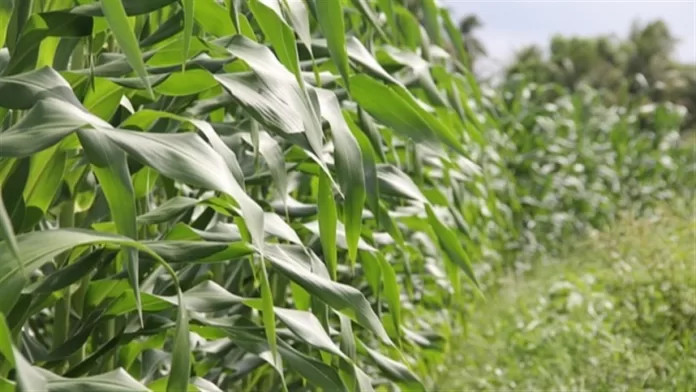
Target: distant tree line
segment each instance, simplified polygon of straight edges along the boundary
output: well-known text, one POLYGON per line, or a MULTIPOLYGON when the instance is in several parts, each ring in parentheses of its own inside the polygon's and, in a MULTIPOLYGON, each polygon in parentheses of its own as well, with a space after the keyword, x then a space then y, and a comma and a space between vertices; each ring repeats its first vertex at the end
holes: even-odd
MULTIPOLYGON (((685 128, 692 129, 696 123, 696 64, 682 64, 674 58, 674 49, 678 41, 664 21, 658 20, 644 24, 634 23, 626 39, 608 35, 587 38, 556 35, 551 38, 547 48, 536 45, 529 45, 517 51, 512 61, 505 65, 502 71, 505 80, 509 80, 513 75, 521 75, 530 82, 543 83, 556 83, 573 91, 583 84, 605 91, 607 99, 623 103, 628 94, 642 96, 645 102, 656 102, 671 101, 685 106, 689 112, 685 128)), ((476 36, 476 30, 484 26, 476 15, 467 15, 460 20, 459 28, 470 57, 470 68, 486 54, 485 46, 476 36)))

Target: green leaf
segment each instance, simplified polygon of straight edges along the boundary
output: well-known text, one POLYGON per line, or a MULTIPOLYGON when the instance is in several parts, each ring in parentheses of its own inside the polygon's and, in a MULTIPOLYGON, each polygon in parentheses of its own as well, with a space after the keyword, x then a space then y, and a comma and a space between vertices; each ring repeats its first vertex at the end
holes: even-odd
POLYGON ((409 176, 394 165, 381 164, 377 166, 377 174, 379 181, 381 191, 385 194, 401 197, 425 203, 429 202, 427 199, 422 193, 418 187, 409 176))
POLYGON ((148 388, 141 384, 121 368, 100 375, 78 378, 67 378, 56 375, 46 370, 40 368, 36 368, 40 374, 46 379, 47 391, 54 392, 86 392, 98 390, 105 392, 123 392, 127 391, 140 392, 149 392, 148 388))
POLYGON ((446 9, 440 9, 440 15, 443 21, 444 27, 450 41, 453 45, 458 57, 459 62, 465 66, 470 66, 469 59, 469 55, 466 50, 463 39, 461 31, 455 26, 449 13, 446 9))
POLYGON ((443 142, 456 151, 464 153, 461 143, 452 131, 436 118, 421 107, 406 90, 398 86, 387 86, 365 75, 355 75, 351 82, 353 96, 359 105, 379 121, 398 132, 416 141, 433 143, 439 141, 443 142))
POLYGON ((395 17, 394 6, 394 0, 377 0, 377 3, 382 12, 386 15, 387 22, 391 30, 391 36, 397 38, 399 37, 399 32, 395 17))
MULTIPOLYGON (((345 45, 348 57, 355 63, 363 67, 365 72, 388 83, 399 85, 400 83, 382 67, 362 43, 356 38, 352 36, 346 38, 345 45)), ((313 42, 313 47, 317 55, 320 54, 324 54, 329 50, 328 43, 325 39, 315 39, 313 42)))
MULTIPOLYGON (((149 0, 145 2, 138 0, 121 0, 125 13, 129 16, 133 16, 145 14, 152 12, 165 7, 177 1, 175 0, 149 0)), ((105 13, 101 4, 101 0, 100 1, 87 4, 83 4, 72 9, 70 13, 73 13, 90 16, 105 16, 105 13)))
POLYGON ((388 377, 393 380, 403 384, 408 387, 408 390, 426 391, 419 378, 414 374, 403 364, 393 360, 368 347, 361 342, 362 348, 367 352, 369 356, 377 365, 382 372, 388 377))
MULTIPOLYGON (((278 344, 279 353, 288 367, 295 371, 312 384, 326 391, 348 391, 334 368, 323 363, 319 362, 300 352, 284 341, 279 339, 278 344)), ((269 363, 277 372, 282 373, 282 369, 275 366, 273 361, 268 355, 268 347, 265 341, 260 336, 249 333, 238 327, 236 328, 230 326, 223 328, 227 335, 241 346, 245 350, 260 356, 263 360, 269 363)), ((204 323, 207 320, 199 320, 204 323)))
POLYGON ((338 180, 343 192, 345 199, 343 218, 350 262, 355 263, 362 225, 362 214, 366 196, 363 161, 360 149, 356 140, 347 125, 343 117, 340 106, 336 97, 333 93, 327 90, 317 89, 322 115, 330 125, 332 131, 335 151, 335 162, 338 180))
POLYGON ((348 60, 348 56, 346 48, 345 28, 343 16, 343 8, 340 0, 315 0, 314 3, 317 14, 316 16, 323 34, 326 39, 328 48, 333 61, 340 73, 347 86, 350 86, 348 60))
POLYGON ((119 107, 124 91, 121 86, 106 79, 100 78, 95 78, 90 89, 87 93, 83 102, 84 107, 97 116, 106 121, 110 120, 119 107))
POLYGON ((39 47, 46 37, 84 37, 92 34, 92 18, 63 11, 56 11, 31 15, 23 29, 15 48, 11 53, 10 63, 8 65, 5 72, 6 75, 13 75, 34 68, 38 59, 39 47))
POLYGON ((156 224, 169 221, 182 214, 187 210, 197 205, 199 201, 195 199, 181 196, 177 196, 166 201, 157 207, 151 210, 147 213, 138 217, 137 222, 141 224, 156 224))
POLYGON ((332 185, 327 176, 323 172, 319 174, 317 203, 318 207, 318 220, 319 236, 322 247, 323 254, 332 280, 336 280, 338 263, 337 254, 336 243, 337 217, 336 206, 333 193, 332 185))
POLYGON ((4 26, 0 30, 0 48, 4 47, 7 36, 7 30, 10 23, 12 13, 14 6, 14 0, 0 0, 0 26, 4 26))
POLYGON ((364 171, 366 198, 369 207, 375 216, 378 224, 380 223, 379 214, 379 185, 377 171, 377 157, 373 147, 368 138, 348 116, 346 121, 359 146, 361 153, 364 171))
POLYGON ((42 151, 56 144, 69 135, 87 124, 81 111, 76 107, 59 99, 49 98, 41 101, 35 106, 15 125, 3 133, 0 139, 0 156, 7 157, 25 157, 42 151))
POLYGON ((367 0, 352 0, 352 3, 358 8, 360 12, 375 30, 380 38, 386 41, 392 42, 393 38, 386 35, 381 26, 379 18, 375 13, 367 0))
MULTIPOLYGON (((191 346, 189 338, 189 328, 187 312, 185 307, 179 307, 177 322, 174 334, 174 341, 172 351, 172 360, 169 378, 168 377, 166 392, 179 392, 187 389, 190 373, 190 366, 191 346)), ((185 304, 181 295, 179 295, 179 304, 185 304)))
MULTIPOLYGON (((336 244, 342 249, 347 250, 349 249, 346 235, 346 231, 344 226, 340 221, 336 223, 336 244)), ((309 230, 318 235, 320 235, 320 221, 312 221, 304 224, 304 226, 309 230)), ((368 244, 363 240, 359 238, 357 246, 359 250, 365 251, 376 252, 376 249, 368 244)))
POLYGON ((201 28, 205 31, 216 37, 221 37, 234 35, 236 31, 233 23, 225 9, 214 0, 195 0, 194 12, 195 18, 201 28))
MULTIPOLYGON (((259 134, 258 147, 260 155, 263 157, 269 169, 273 180, 273 184, 276 188, 280 199, 285 202, 288 191, 288 183, 284 155, 283 151, 277 141, 266 132, 262 131, 259 134)), ((253 146, 252 140, 245 135, 244 138, 247 143, 253 146)))
POLYGON ((425 27, 427 31, 429 38, 433 42, 437 45, 442 46, 442 42, 440 32, 441 27, 438 20, 439 14, 437 6, 434 0, 423 0, 422 7, 425 19, 425 27))
POLYGON ((469 278, 475 284, 477 288, 480 288, 475 276, 468 256, 462 247, 455 233, 441 222, 438 218, 430 205, 426 203, 426 209, 429 222, 436 234, 440 245, 447 255, 450 260, 462 269, 469 278))
MULTIPOLYGON (((134 33, 129 26, 128 17, 124 5, 121 0, 100 0, 102 11, 116 40, 127 58, 129 64, 147 87, 149 95, 153 96, 152 90, 140 49, 134 33)), ((190 35, 184 39, 188 42, 190 35)))
POLYGON ((16 390, 20 392, 31 392, 35 391, 39 392, 48 391, 46 381, 40 372, 29 363, 22 354, 12 343, 12 337, 11 332, 4 315, 0 313, 0 352, 6 361, 15 368, 16 390))
POLYGON ((40 100, 51 97, 70 103, 77 107, 81 107, 81 104, 74 95, 71 87, 53 68, 43 67, 43 68, 20 74, 7 77, 0 78, 0 107, 4 107, 10 109, 30 109, 40 100))
MULTIPOLYGON (((373 311, 369 303, 358 290, 350 286, 336 282, 312 272, 305 263, 306 253, 300 249, 287 246, 267 245, 265 255, 272 263, 274 269, 281 273, 302 287, 312 295, 317 297, 330 306, 356 320, 359 324, 373 332, 386 344, 393 345, 377 316, 373 311)), ((311 253, 312 258, 317 257, 311 253)))
POLYGON ((26 206, 33 206, 45 213, 53 201, 55 196, 58 191, 63 179, 63 175, 66 165, 66 153, 61 151, 57 146, 32 155, 29 176, 24 191, 24 198, 26 206))
MULTIPOLYGON (((18 265, 21 265, 21 258, 19 250, 10 218, 5 207, 4 202, 2 198, 0 198, 0 230, 2 237, 3 241, 8 244, 9 250, 18 265)), ((26 276, 24 280, 29 280, 26 276)))
MULTIPOLYGON (((195 0, 182 0, 183 6, 184 17, 183 38, 182 65, 182 70, 185 70, 186 60, 187 62, 190 47, 191 37, 193 33, 194 21, 194 12, 195 0)), ((198 0, 198 2, 204 1, 206 0, 198 0)))
POLYGON ((248 5, 261 29, 277 55, 281 63, 294 74, 298 81, 301 79, 298 54, 294 32, 284 19, 279 0, 250 0, 248 5))
POLYGON ((118 145, 130 155, 147 165, 155 169, 165 176, 189 184, 226 193, 234 198, 239 205, 251 232, 252 238, 259 248, 263 242, 263 210, 245 193, 228 168, 224 159, 211 147, 195 134, 190 133, 178 134, 152 134, 140 132, 131 132, 120 130, 109 130, 104 133, 109 139, 118 145))
POLYGON ((273 55, 268 48, 240 36, 234 36, 226 46, 231 54, 240 58, 254 70, 255 75, 225 74, 214 75, 217 81, 258 121, 270 131, 276 132, 313 153, 312 158, 328 173, 322 159, 322 140, 323 134, 318 116, 319 108, 314 105, 296 79, 273 55))
POLYGON ((335 355, 341 358, 348 360, 348 358, 335 344, 324 329, 319 321, 314 314, 304 311, 275 307, 275 315, 299 338, 307 344, 335 355))
POLYGON ((399 287, 395 271, 391 264, 387 261, 381 253, 376 253, 376 257, 379 261, 381 272, 384 296, 385 296, 391 312, 395 330, 399 336, 400 335, 401 325, 401 299, 399 287))
MULTIPOLYGON (((118 233, 133 239, 137 239, 136 211, 134 189, 131 181, 126 154, 121 150, 101 132, 91 129, 81 129, 78 134, 80 141, 91 164, 95 175, 99 181, 103 193, 106 198, 112 218, 115 222, 118 233)), ((123 252, 131 286, 134 291, 138 307, 138 316, 142 321, 142 310, 140 306, 139 262, 138 253, 132 248, 126 248, 123 252)))
POLYGON ((302 0, 286 0, 288 7, 290 23, 294 29, 303 44, 311 54, 312 48, 311 28, 309 18, 309 11, 307 8, 306 3, 302 0))

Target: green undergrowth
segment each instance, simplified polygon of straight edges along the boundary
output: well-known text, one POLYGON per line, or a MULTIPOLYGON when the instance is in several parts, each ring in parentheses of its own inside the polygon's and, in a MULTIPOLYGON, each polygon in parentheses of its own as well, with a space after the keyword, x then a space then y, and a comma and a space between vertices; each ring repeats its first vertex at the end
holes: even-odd
POLYGON ((627 216, 607 231, 590 235, 572 246, 567 256, 535 265, 528 273, 505 276, 497 282, 484 303, 473 305, 486 312, 472 312, 465 335, 452 340, 451 360, 440 369, 435 391, 494 390, 563 390, 614 391, 657 390, 686 391, 696 387, 696 223, 694 213, 677 213, 670 209, 649 218, 635 219, 627 216))

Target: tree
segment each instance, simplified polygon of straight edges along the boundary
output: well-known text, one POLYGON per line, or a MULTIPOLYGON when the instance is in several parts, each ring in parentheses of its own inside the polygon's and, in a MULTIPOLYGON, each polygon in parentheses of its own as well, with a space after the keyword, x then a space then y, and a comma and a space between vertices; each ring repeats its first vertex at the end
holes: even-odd
POLYGON ((462 35, 464 43, 470 59, 470 65, 472 68, 478 58, 487 55, 486 49, 481 41, 477 37, 473 35, 473 32, 483 26, 480 20, 476 15, 471 14, 464 17, 459 23, 459 29, 462 35))

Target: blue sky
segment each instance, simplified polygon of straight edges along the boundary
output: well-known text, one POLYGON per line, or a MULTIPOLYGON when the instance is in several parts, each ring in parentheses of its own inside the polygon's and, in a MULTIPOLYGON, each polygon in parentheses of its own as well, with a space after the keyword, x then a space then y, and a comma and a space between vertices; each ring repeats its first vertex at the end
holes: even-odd
POLYGON ((676 49, 676 58, 686 62, 696 62, 696 0, 672 1, 668 0, 646 1, 635 0, 631 1, 589 0, 582 1, 562 0, 549 1, 511 0, 504 1, 494 0, 439 0, 440 4, 450 9, 455 20, 469 13, 477 14, 484 24, 477 34, 486 46, 492 58, 490 66, 497 69, 496 65, 508 61, 515 49, 530 43, 547 44, 550 36, 556 33, 585 36, 610 33, 626 36, 633 20, 647 21, 660 18, 668 23, 673 34, 681 40, 676 49))

